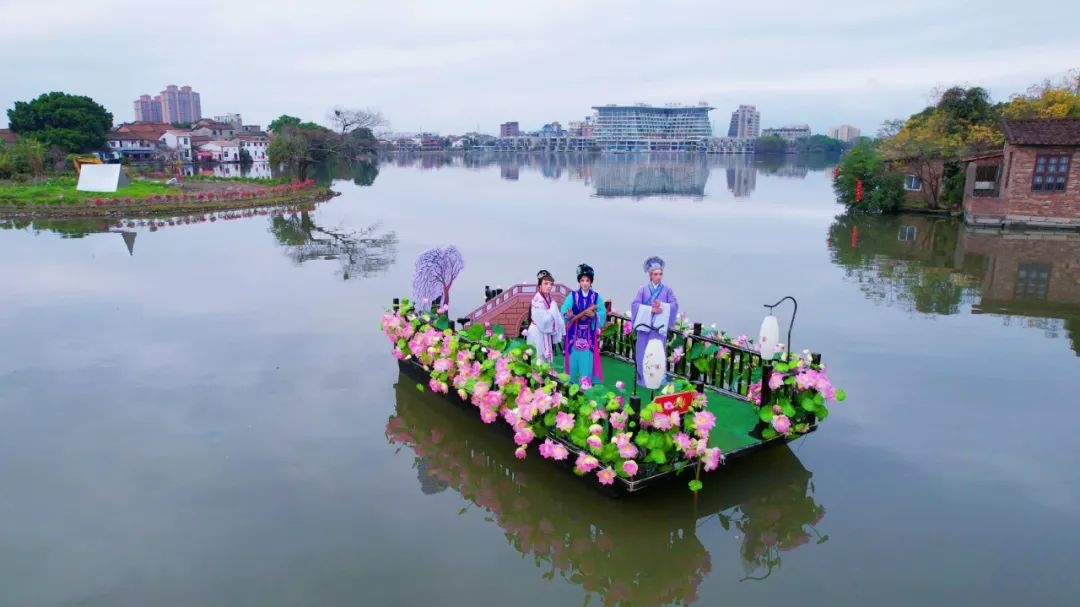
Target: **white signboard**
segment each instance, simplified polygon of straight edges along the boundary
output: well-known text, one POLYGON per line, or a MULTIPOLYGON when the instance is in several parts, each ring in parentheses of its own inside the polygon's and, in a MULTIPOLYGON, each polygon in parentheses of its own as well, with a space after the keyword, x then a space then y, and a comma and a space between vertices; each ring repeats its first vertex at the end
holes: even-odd
POLYGON ((90 164, 81 166, 76 190, 80 191, 109 193, 116 192, 118 188, 128 184, 128 180, 122 166, 118 164, 90 164))

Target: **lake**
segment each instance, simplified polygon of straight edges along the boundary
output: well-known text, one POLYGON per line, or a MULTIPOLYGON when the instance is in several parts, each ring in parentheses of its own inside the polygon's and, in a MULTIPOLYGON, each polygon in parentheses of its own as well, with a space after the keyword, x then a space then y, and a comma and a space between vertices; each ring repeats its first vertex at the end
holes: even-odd
MULTIPOLYGON (((305 210, 246 212, 145 221, 0 221, 0 487, 0 605, 658 605, 662 604, 965 605, 1068 604, 1080 593, 1074 554, 1080 538, 1080 443, 1072 436, 1080 377, 1080 235, 976 233, 952 221, 921 216, 847 217, 833 199, 828 161, 678 156, 524 157, 401 156, 358 171, 324 171, 342 196, 305 210), (452 291, 451 315, 462 316, 483 301, 484 288, 532 281, 541 267, 569 284, 579 262, 596 268, 596 289, 622 310, 645 279, 641 261, 657 253, 669 263, 665 278, 692 319, 753 336, 768 305, 789 294, 799 301, 791 345, 822 353, 834 383, 849 394, 815 433, 778 449, 727 464, 708 478, 696 501, 687 489, 614 502, 535 455, 516 461, 510 440, 402 379, 377 324, 393 298, 410 295, 413 261, 426 247, 459 246, 467 266, 452 291)), ((785 332, 791 307, 776 308, 785 332)))

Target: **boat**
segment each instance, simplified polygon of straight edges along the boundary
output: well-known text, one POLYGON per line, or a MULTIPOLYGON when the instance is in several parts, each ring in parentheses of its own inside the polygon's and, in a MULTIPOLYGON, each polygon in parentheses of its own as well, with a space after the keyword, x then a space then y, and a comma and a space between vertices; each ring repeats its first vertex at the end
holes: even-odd
MULTIPOLYGON (((397 298, 382 320, 382 329, 392 343, 400 374, 413 380, 418 390, 436 392, 447 402, 480 414, 482 419, 512 436, 517 458, 528 457, 530 445, 540 443, 533 451, 580 476, 596 479, 606 494, 620 497, 681 479, 696 493, 702 486, 702 479, 722 468, 721 464, 773 447, 779 447, 814 431, 828 414, 827 402, 845 400, 844 391, 833 388, 818 354, 807 351, 798 355, 782 351, 767 357, 753 339, 728 334, 682 317, 668 333, 666 383, 656 391, 638 387, 635 378, 635 337, 629 315, 610 312, 599 343, 605 384, 572 384, 562 370, 561 354, 549 366, 533 361, 533 350, 520 336, 536 286, 521 283, 506 289, 485 289, 486 301, 470 314, 453 321, 438 304, 417 307, 407 300, 397 298)), ((557 284, 551 294, 559 300, 571 290, 557 284)))
POLYGON ((611 509, 603 496, 580 488, 580 481, 544 461, 518 460, 505 447, 505 438, 477 423, 472 412, 449 406, 438 394, 417 391, 406 375, 395 386, 396 405, 385 426, 386 440, 414 462, 420 497, 456 492, 466 502, 458 516, 479 512, 485 520, 499 527, 510 547, 535 566, 542 579, 560 579, 581 587, 586 595, 596 594, 591 604, 693 604, 703 581, 718 563, 731 563, 727 554, 716 560, 697 529, 705 523, 719 523, 706 534, 729 533, 735 542, 708 542, 738 550, 744 580, 762 580, 781 565, 783 556, 793 550, 811 550, 829 537, 818 530, 827 511, 814 495, 813 474, 786 445, 727 465, 723 483, 710 484, 691 501, 682 493, 650 491, 611 509))

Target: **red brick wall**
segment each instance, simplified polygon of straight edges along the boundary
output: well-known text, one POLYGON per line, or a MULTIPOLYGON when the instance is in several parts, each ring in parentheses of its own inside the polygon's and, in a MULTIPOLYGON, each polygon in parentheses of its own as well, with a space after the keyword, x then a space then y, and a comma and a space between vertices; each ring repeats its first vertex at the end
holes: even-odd
POLYGON ((982 233, 965 231, 960 238, 964 253, 985 255, 989 261, 989 265, 983 277, 982 299, 1013 302, 1021 263, 1039 262, 1051 266, 1046 298, 1048 303, 1077 305, 1080 301, 1080 236, 1072 234, 1018 234, 982 233))
POLYGON ((1074 223, 1080 227, 1080 152, 1080 147, 1062 148, 1015 146, 1006 143, 1004 157, 1006 182, 1002 184, 1003 198, 1008 201, 1008 218, 1010 222, 1029 223, 1074 223), (1041 153, 1062 153, 1070 155, 1069 174, 1065 192, 1031 191, 1036 155, 1041 153))

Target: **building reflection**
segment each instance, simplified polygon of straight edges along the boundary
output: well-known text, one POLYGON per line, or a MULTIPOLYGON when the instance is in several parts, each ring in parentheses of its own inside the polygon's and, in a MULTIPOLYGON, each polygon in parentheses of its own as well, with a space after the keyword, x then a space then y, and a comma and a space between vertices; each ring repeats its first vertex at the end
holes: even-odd
POLYGON ((998 315, 1005 324, 1019 323, 1044 332, 1049 337, 1067 336, 1074 352, 1080 355, 1080 261, 1080 234, 1055 232, 1007 232, 967 228, 956 220, 914 215, 883 217, 843 215, 830 227, 828 243, 833 261, 844 268, 848 280, 855 283, 870 299, 911 311, 930 314, 956 314, 967 308, 973 313, 998 315))
POLYGON ((381 160, 399 167, 428 170, 452 167, 471 169, 498 168, 500 179, 517 182, 529 171, 545 179, 575 181, 591 188, 596 197, 637 199, 655 197, 700 199, 706 196, 708 179, 715 170, 724 174, 728 191, 736 198, 749 197, 756 188, 758 172, 784 177, 805 178, 809 170, 824 170, 824 164, 818 168, 808 168, 801 158, 780 156, 779 165, 758 164, 752 155, 709 155, 674 153, 630 154, 594 153, 541 153, 473 151, 464 154, 403 152, 381 160))
POLYGON ((424 495, 450 488, 502 529, 511 548, 534 561, 542 578, 580 585, 588 603, 595 594, 599 604, 689 604, 696 601, 700 585, 712 570, 711 554, 697 535, 697 528, 709 518, 739 539, 744 579, 764 579, 780 566, 782 555, 801 546, 828 540, 815 529, 826 513, 813 497, 812 475, 787 446, 781 447, 730 464, 709 478, 696 500, 681 482, 615 502, 553 462, 531 457, 521 461, 513 457, 512 441, 481 422, 477 416, 429 392, 420 392, 403 377, 396 387, 396 407, 386 426, 388 442, 411 449, 424 495))

